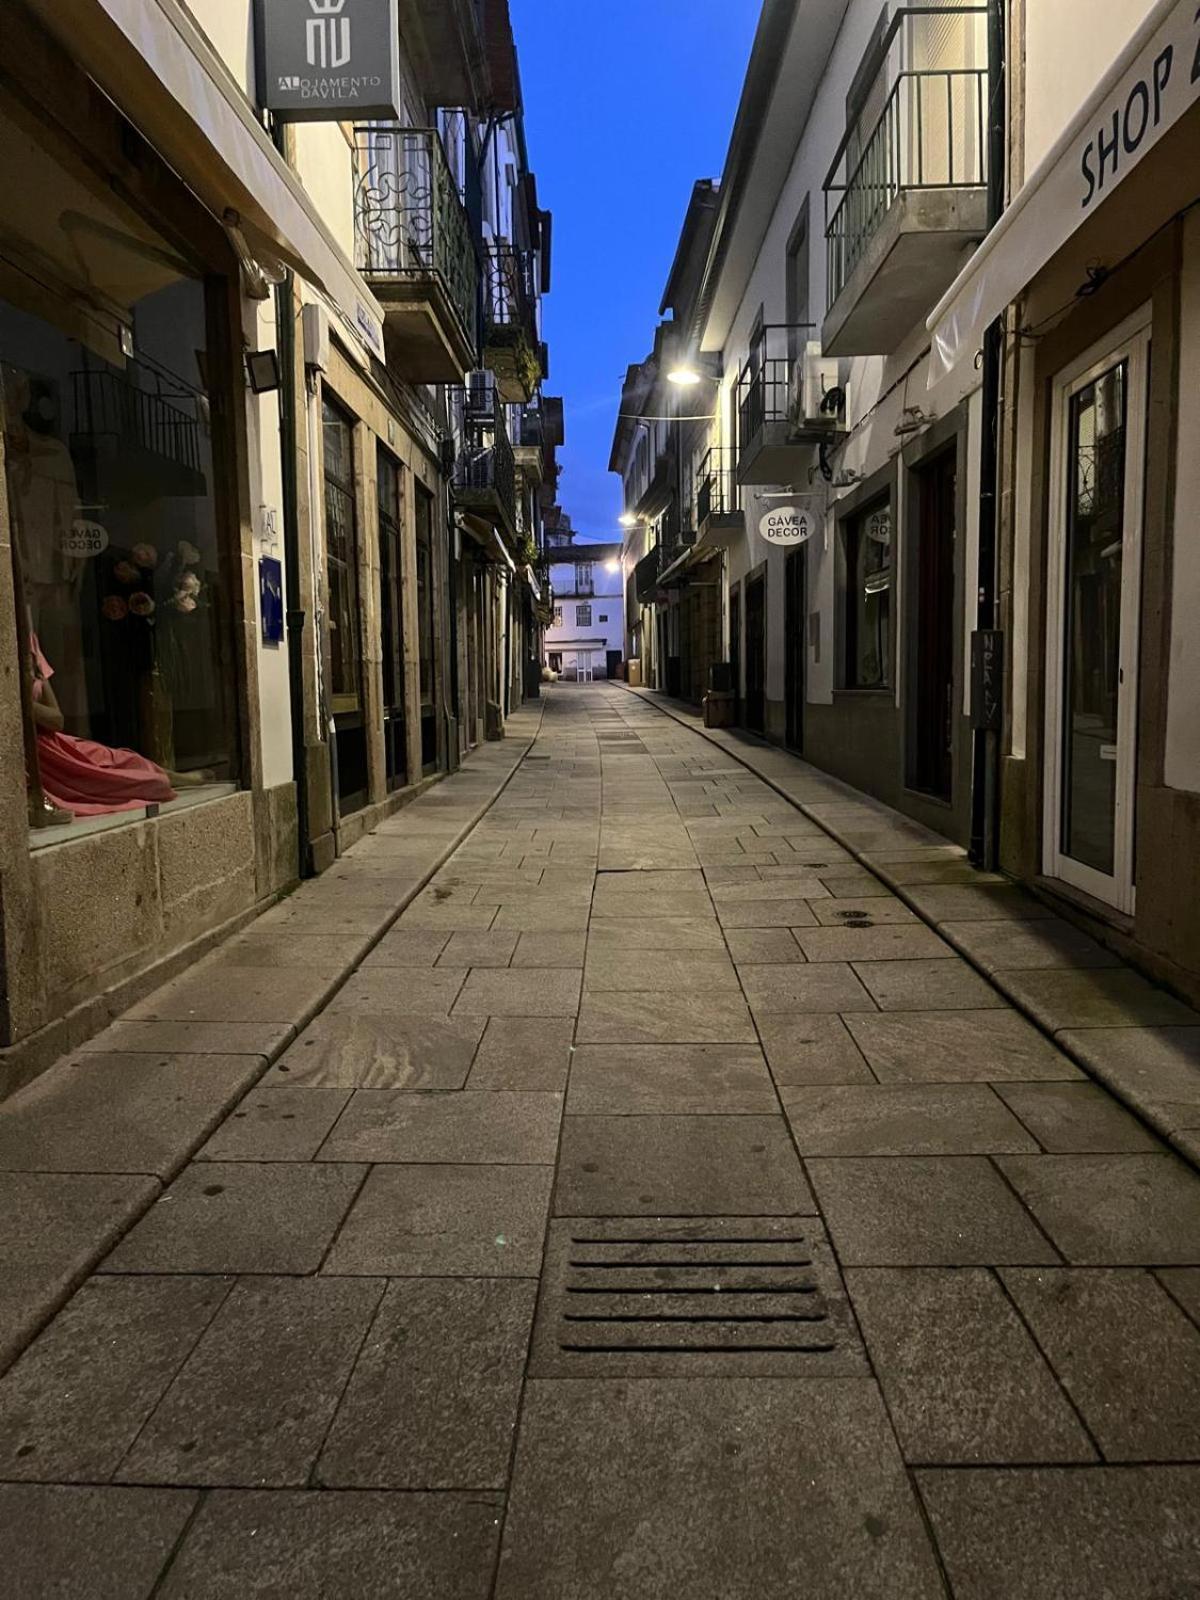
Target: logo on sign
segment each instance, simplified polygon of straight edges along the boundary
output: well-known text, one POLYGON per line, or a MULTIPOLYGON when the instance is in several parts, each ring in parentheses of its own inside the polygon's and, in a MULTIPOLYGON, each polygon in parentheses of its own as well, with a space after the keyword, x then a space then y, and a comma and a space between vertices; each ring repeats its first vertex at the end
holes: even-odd
POLYGON ((309 65, 320 70, 330 70, 347 65, 351 56, 350 18, 342 15, 347 0, 309 0, 310 8, 314 15, 306 23, 306 58, 309 65))
POLYGON ((812 535, 816 526, 816 518, 810 509, 793 504, 771 508, 760 517, 759 534, 766 542, 779 545, 794 546, 806 542, 812 535))

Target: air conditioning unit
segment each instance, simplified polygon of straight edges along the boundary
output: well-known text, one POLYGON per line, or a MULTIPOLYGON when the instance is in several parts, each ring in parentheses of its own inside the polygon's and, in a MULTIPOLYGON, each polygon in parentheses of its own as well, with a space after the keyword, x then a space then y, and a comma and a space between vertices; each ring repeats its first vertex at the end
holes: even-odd
POLYGON ((309 301, 302 308, 302 340, 306 367, 323 373, 328 370, 330 357, 330 337, 329 316, 325 306, 309 301))
POLYGON ((793 369, 792 391, 790 411, 791 421, 798 434, 824 436, 846 430, 846 394, 839 381, 839 364, 837 359, 823 356, 820 341, 809 341, 793 369))

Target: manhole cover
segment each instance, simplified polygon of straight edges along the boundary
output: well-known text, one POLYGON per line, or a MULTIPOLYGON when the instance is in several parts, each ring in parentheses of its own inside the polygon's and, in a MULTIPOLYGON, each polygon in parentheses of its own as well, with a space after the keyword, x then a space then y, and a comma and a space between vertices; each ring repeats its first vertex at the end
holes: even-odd
POLYGON ((533 1376, 653 1376, 730 1374, 857 1375, 868 1369, 827 1238, 817 1218, 650 1218, 556 1219, 551 1225, 529 1370, 533 1376))

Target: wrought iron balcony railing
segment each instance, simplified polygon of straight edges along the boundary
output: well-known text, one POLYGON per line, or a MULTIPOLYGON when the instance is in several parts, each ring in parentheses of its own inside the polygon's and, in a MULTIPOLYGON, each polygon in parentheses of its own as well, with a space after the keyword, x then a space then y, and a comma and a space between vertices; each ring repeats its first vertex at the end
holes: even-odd
POLYGON ((897 197, 905 192, 978 188, 987 184, 987 123, 986 10, 985 6, 905 6, 896 13, 880 45, 881 61, 878 80, 888 91, 877 118, 865 127, 857 121, 846 130, 825 183, 828 299, 833 305, 897 197))
POLYGON ((498 510, 513 534, 517 526, 516 481, 515 459, 505 420, 505 408, 495 384, 483 375, 475 375, 469 387, 448 389, 448 401, 452 430, 458 444, 451 483, 459 500, 485 511, 498 510))
POLYGON ((739 509, 734 468, 734 452, 731 446, 714 446, 707 451, 697 470, 695 484, 696 527, 701 528, 713 516, 723 517, 736 514, 739 509))
POLYGON ((536 295, 532 254, 502 243, 491 243, 486 248, 484 309, 487 326, 492 329, 522 328, 535 343, 537 335, 536 295))
POLYGON ((355 130, 359 177, 355 198, 356 264, 368 279, 402 281, 435 276, 441 280, 473 350, 478 348, 479 318, 479 267, 471 225, 436 130, 366 125, 355 130))

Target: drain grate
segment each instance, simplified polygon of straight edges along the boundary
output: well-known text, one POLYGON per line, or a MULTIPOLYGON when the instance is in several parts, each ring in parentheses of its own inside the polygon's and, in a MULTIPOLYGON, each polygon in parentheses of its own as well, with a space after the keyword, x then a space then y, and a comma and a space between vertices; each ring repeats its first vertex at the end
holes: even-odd
POLYGON ((532 1349, 531 1376, 651 1376, 728 1374, 855 1375, 868 1370, 826 1234, 815 1217, 727 1218, 571 1218, 552 1221, 532 1349))

